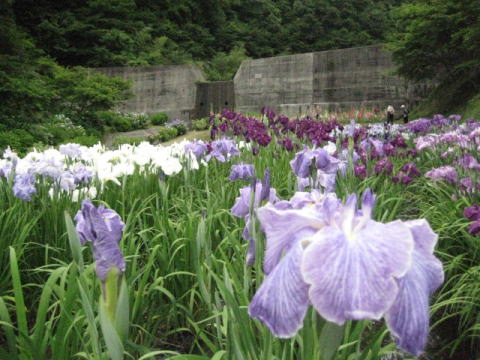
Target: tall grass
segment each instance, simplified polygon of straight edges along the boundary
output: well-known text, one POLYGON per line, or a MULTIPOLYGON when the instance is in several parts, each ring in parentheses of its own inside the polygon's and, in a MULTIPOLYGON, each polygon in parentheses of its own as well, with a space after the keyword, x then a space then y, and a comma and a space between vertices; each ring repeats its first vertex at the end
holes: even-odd
MULTIPOLYGON (((342 328, 326 323, 310 309, 303 328, 292 340, 275 339, 263 324, 250 318, 247 311, 249 302, 262 280, 261 257, 253 268, 245 265, 246 244, 241 237, 244 223, 229 213, 242 184, 227 181, 231 164, 212 162, 197 171, 186 171, 163 180, 156 174, 135 174, 122 180, 121 186, 108 182, 96 201, 104 203, 118 212, 126 224, 120 246, 127 260, 126 277, 130 307, 130 327, 124 355, 128 359, 305 359, 379 359, 386 356, 408 359, 397 351, 384 324, 364 321, 349 322, 342 328)), ((48 195, 48 184, 40 185, 39 194, 29 204, 11 196, 9 187, 5 182, 0 185, 0 234, 1 265, 0 328, 0 359, 106 359, 110 356, 100 330, 98 301, 100 290, 89 251, 83 250, 80 256, 70 247, 65 222, 65 211, 73 216, 80 207, 65 194, 48 195)), ((360 180, 351 173, 337 182, 338 196, 344 197, 351 192, 360 193, 369 186, 378 194, 377 219, 385 221, 401 218, 426 217, 440 236, 438 251, 447 271, 447 280, 432 304, 434 334, 443 335, 432 342, 427 359, 450 359, 469 345, 473 355, 479 339, 479 242, 466 232, 467 222, 461 216, 465 200, 451 200, 452 188, 432 185, 421 179, 407 187, 393 183, 384 175, 360 180), (450 336, 444 336, 444 328, 453 325, 450 336)), ((255 157, 249 152, 243 152, 241 160, 255 163, 259 176, 266 167, 272 170, 272 185, 283 199, 293 195, 296 186, 288 162, 294 156, 272 144, 255 157)), ((398 159, 394 166, 398 170, 405 161, 398 159)))

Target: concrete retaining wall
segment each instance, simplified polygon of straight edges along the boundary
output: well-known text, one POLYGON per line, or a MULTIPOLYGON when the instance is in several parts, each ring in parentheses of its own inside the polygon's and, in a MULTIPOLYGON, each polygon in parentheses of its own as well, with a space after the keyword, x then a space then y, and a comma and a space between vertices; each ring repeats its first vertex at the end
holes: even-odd
POLYGON ((133 96, 132 98, 118 104, 117 109, 120 111, 134 113, 149 113, 164 112, 168 114, 170 119, 180 118, 181 119, 189 119, 190 113, 195 108, 196 88, 197 82, 205 80, 202 71, 197 66, 189 65, 164 65, 160 66, 122 67, 96 68, 95 70, 110 76, 114 76, 132 81, 132 88, 133 96))
POLYGON ((263 106, 272 107, 276 112, 292 116, 308 113, 314 109, 346 109, 363 107, 384 109, 389 103, 396 107, 406 102, 411 108, 427 95, 430 85, 425 83, 414 84, 394 75, 395 67, 390 54, 383 49, 382 45, 369 46, 243 61, 233 81, 213 82, 205 82, 201 69, 192 65, 100 68, 95 70, 111 76, 116 76, 133 81, 134 97, 118 105, 119 111, 143 113, 166 112, 171 119, 176 118, 185 120, 207 116, 211 110, 218 111, 227 108, 246 113, 258 113, 263 106))
POLYGON ((411 107, 425 96, 429 88, 426 84, 412 84, 393 74, 396 68, 389 53, 383 50, 381 44, 363 47, 319 52, 246 61, 241 64, 234 81, 237 111, 250 112, 258 112, 262 106, 269 106, 280 112, 292 116, 306 113, 315 108, 342 109, 365 107, 382 109, 389 104, 396 106, 406 102, 411 107))
POLYGON ((214 82, 197 83, 196 100, 196 105, 194 110, 191 115, 192 118, 201 118, 209 116, 211 111, 218 113, 224 109, 235 110, 235 98, 233 81, 216 81, 214 82))

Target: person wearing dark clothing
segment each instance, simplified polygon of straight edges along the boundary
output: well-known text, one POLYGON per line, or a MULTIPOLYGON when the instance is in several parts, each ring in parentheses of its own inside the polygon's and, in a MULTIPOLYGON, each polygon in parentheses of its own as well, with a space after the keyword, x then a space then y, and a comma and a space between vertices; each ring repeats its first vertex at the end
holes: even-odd
POLYGON ((402 112, 402 116, 404 124, 407 124, 409 120, 409 111, 405 105, 401 105, 402 112))
POLYGON ((387 108, 387 124, 393 124, 394 116, 394 109, 392 105, 389 105, 387 108))

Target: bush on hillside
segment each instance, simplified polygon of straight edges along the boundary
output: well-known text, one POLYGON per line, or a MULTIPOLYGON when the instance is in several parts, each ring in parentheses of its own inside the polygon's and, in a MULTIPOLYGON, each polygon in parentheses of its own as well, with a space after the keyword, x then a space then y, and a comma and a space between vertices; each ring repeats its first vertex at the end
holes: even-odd
POLYGON ((152 125, 159 125, 161 126, 165 124, 168 120, 168 115, 165 113, 161 112, 159 113, 158 113, 150 115, 150 121, 152 125))
POLYGON ((163 142, 168 141, 178 136, 178 130, 174 127, 170 127, 172 128, 163 128, 158 131, 158 134, 152 139, 155 141, 163 142))
POLYGON ((209 129, 208 118, 203 118, 201 119, 192 121, 192 127, 193 129, 199 131, 209 129))
POLYGON ((177 131, 177 135, 179 136, 183 135, 187 133, 187 129, 185 125, 183 124, 177 124, 173 126, 177 131))

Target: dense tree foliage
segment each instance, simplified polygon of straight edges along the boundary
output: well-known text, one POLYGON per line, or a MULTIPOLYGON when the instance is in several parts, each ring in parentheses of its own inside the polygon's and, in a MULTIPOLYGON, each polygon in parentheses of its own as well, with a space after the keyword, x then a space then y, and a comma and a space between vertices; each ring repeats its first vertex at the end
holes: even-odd
POLYGON ((96 0, 59 2, 54 0, 15 0, 14 10, 17 23, 28 32, 38 46, 63 65, 104 66, 146 64, 181 63, 188 61, 208 62, 219 54, 242 53, 241 48, 245 48, 244 54, 252 58, 364 45, 383 41, 391 22, 390 9, 402 1, 396 0, 220 0, 195 1, 191 0, 96 0))
POLYGON ((389 46, 398 65, 398 70, 401 75, 414 80, 431 79, 440 84, 421 108, 420 113, 454 111, 461 112, 479 99, 480 81, 480 0, 415 0, 404 4, 394 10, 392 14, 395 21, 395 26, 390 36, 389 46))
POLYGON ((403 5, 393 12, 396 23, 395 30, 391 35, 391 47, 395 58, 400 65, 399 72, 406 77, 413 79, 439 79, 454 78, 467 72, 472 79, 480 74, 480 1, 464 0, 417 0, 403 5))

